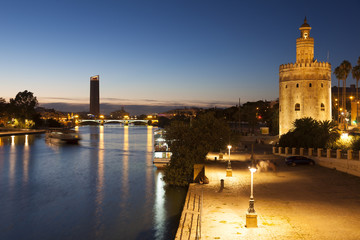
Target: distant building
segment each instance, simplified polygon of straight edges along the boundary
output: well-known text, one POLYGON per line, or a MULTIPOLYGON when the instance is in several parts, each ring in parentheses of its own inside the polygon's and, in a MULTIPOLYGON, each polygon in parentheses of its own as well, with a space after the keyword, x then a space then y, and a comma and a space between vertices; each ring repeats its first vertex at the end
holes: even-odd
POLYGON ((310 37, 310 32, 311 28, 305 18, 304 22, 299 29, 301 34, 296 41, 296 62, 287 64, 280 65, 279 70, 279 134, 281 135, 286 133, 293 128, 293 122, 297 119, 305 117, 311 117, 317 120, 331 120, 331 112, 332 108, 331 103, 331 64, 327 62, 318 62, 314 58, 314 39, 310 37))
POLYGON ((90 77, 90 114, 94 115, 95 117, 99 116, 100 111, 99 98, 99 75, 94 76, 90 77))
POLYGON ((196 108, 183 108, 185 109, 180 109, 170 110, 166 112, 158 114, 159 117, 166 117, 170 119, 176 116, 192 117, 196 117, 199 111, 203 110, 202 109, 196 108))
POLYGON ((332 100, 335 106, 334 105, 334 110, 333 114, 335 119, 339 120, 339 116, 342 112, 346 119, 350 120, 350 125, 357 125, 360 113, 360 103, 356 98, 356 88, 355 84, 350 84, 350 86, 345 88, 346 94, 346 109, 341 108, 342 104, 343 94, 343 87, 338 88, 337 86, 333 86, 332 89, 332 100))
MULTIPOLYGON (((341 105, 341 101, 343 98, 343 87, 338 88, 337 86, 333 86, 331 89, 332 95, 332 100, 336 102, 335 103, 336 105, 340 98, 340 107, 341 105)), ((351 100, 356 100, 356 89, 355 84, 350 84, 350 86, 348 87, 346 87, 346 95, 347 97, 346 100, 348 104, 351 100)), ((349 110, 348 108, 347 110, 349 110)))
POLYGON ((126 116, 130 116, 129 112, 126 112, 123 106, 122 108, 121 106, 121 110, 114 111, 110 113, 110 117, 114 119, 122 119, 126 116))

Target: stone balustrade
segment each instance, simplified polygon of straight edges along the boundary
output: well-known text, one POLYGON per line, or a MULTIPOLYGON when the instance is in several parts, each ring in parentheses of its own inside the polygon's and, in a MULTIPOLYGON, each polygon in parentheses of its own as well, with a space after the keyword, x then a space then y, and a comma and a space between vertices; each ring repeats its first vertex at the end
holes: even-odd
POLYGON ((304 151, 304 148, 299 148, 299 153, 301 154, 296 154, 298 148, 291 148, 291 155, 289 147, 281 148, 283 147, 273 147, 273 154, 286 156, 295 155, 310 156, 318 165, 334 169, 354 175, 360 177, 360 151, 355 151, 355 154, 353 150, 342 151, 341 149, 326 149, 326 157, 322 154, 325 150, 321 148, 316 149, 316 150, 312 148, 306 149, 308 151, 304 151), (314 153, 315 152, 318 154, 314 155, 314 153), (304 155, 304 152, 308 154, 304 155))

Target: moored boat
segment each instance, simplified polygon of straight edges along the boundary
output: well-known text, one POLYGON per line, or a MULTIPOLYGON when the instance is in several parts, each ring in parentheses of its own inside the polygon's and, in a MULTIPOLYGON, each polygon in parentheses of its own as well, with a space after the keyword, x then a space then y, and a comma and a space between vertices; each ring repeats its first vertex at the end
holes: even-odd
POLYGON ((75 144, 77 144, 81 139, 81 138, 78 132, 73 130, 57 130, 55 131, 51 131, 46 133, 46 137, 48 140, 52 140, 52 139, 60 141, 64 143, 75 144))
POLYGON ((153 161, 154 165, 158 168, 164 168, 170 161, 172 153, 166 141, 164 136, 165 134, 165 130, 161 129, 154 132, 154 156, 153 161))

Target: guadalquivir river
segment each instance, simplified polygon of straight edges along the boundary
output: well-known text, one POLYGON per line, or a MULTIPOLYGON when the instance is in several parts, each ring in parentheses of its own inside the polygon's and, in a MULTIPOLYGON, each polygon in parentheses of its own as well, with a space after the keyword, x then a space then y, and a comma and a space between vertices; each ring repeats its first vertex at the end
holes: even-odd
POLYGON ((85 126, 77 128, 81 135, 82 139, 78 145, 62 145, 58 143, 45 141, 45 135, 36 135, 5 137, 0 137, 0 239, 125 239, 174 239, 186 193, 185 189, 164 188, 162 173, 153 166, 153 127, 139 126, 124 127, 117 125, 106 125, 104 126, 85 126))

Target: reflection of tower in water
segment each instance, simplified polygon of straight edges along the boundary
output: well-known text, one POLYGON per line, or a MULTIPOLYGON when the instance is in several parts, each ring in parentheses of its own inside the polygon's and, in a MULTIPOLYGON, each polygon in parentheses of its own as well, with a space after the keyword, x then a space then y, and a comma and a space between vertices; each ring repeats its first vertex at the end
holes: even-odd
POLYGON ((105 149, 104 142, 104 126, 99 126, 99 134, 98 155, 98 175, 96 185, 97 183, 96 190, 96 224, 97 226, 96 235, 100 237, 104 227, 102 223, 103 211, 103 205, 104 191, 103 193, 104 185, 104 153, 105 149))

